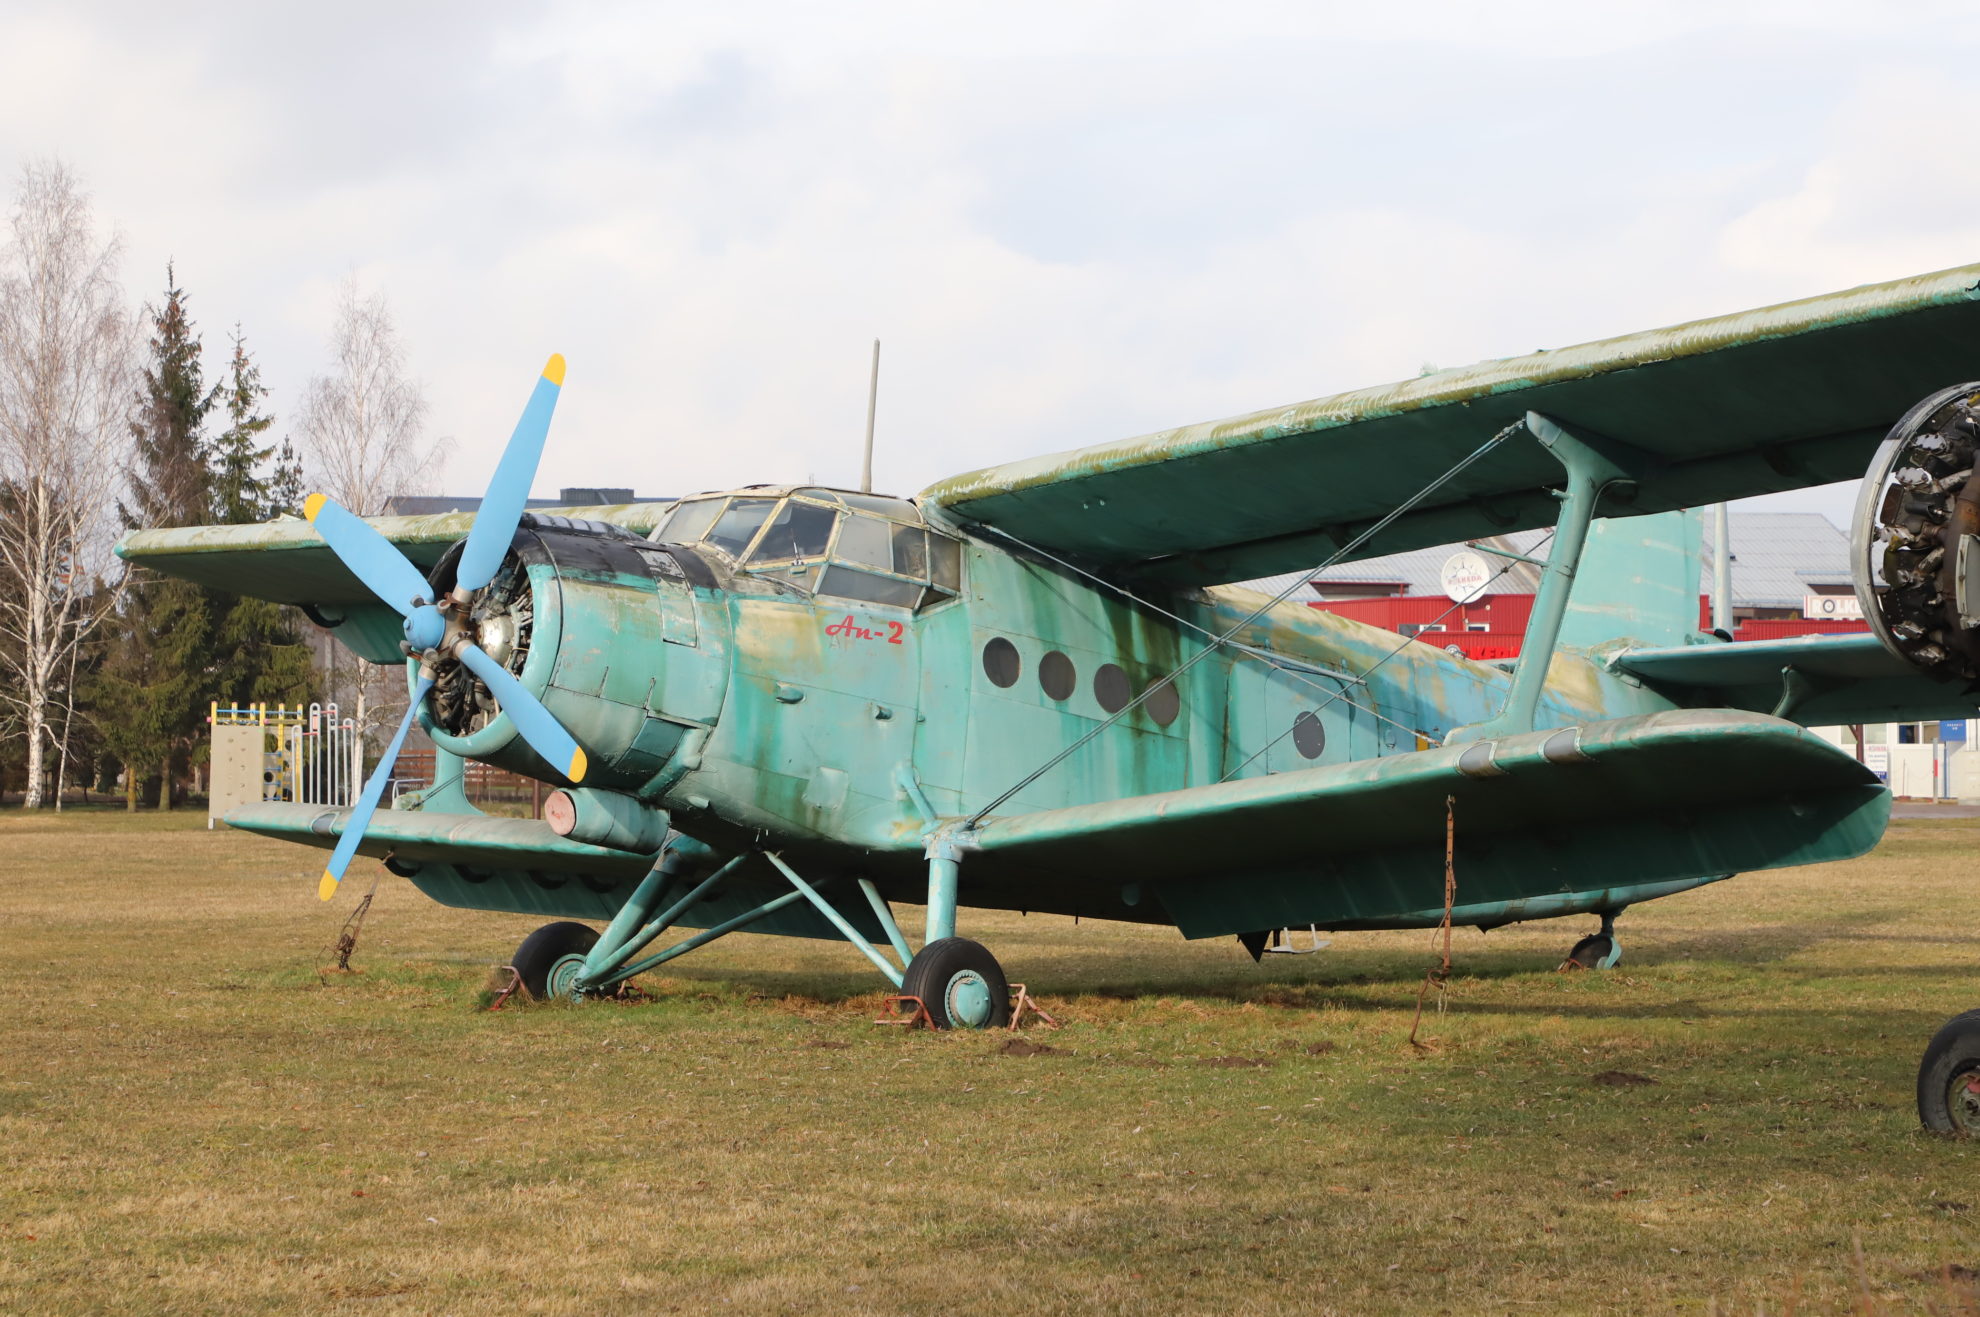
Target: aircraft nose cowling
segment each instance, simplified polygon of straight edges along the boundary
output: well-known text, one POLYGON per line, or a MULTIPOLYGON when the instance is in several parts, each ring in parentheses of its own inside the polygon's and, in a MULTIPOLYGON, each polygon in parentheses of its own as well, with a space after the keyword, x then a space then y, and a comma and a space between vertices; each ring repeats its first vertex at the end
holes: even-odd
MULTIPOLYGON (((546 517, 529 518, 490 585, 475 596, 467 622, 469 636, 534 694, 583 747, 588 763, 584 785, 635 794, 660 789, 690 733, 712 724, 720 709, 727 678, 720 610, 703 606, 674 552, 612 528, 581 523, 545 524, 546 517)), ((421 722, 439 748, 556 784, 567 780, 530 748, 487 690, 471 673, 448 667, 421 722)), ((451 588, 456 551, 435 568, 435 589, 451 588)))

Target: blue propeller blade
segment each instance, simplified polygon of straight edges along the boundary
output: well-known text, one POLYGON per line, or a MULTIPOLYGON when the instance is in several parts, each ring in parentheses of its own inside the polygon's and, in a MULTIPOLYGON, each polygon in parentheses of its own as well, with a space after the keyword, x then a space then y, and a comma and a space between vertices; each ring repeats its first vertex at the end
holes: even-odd
POLYGON ((378 599, 407 617, 415 610, 414 599, 425 598, 431 589, 424 575, 390 541, 369 524, 320 493, 312 493, 304 503, 304 514, 340 560, 378 599))
POLYGON ((565 374, 564 357, 552 354, 539 379, 486 490, 457 566, 456 586, 473 592, 491 582, 510 546, 528 498, 565 374))
POLYGON ((423 676, 417 684, 400 727, 375 768, 345 825, 336 847, 319 883, 319 898, 326 901, 332 898, 381 798, 386 784, 391 778, 391 771, 422 701, 435 682, 423 676))
POLYGON ((584 752, 557 720, 506 668, 470 642, 460 646, 457 652, 460 660, 486 684, 527 742, 544 760, 574 783, 580 782, 586 773, 587 761, 584 752))

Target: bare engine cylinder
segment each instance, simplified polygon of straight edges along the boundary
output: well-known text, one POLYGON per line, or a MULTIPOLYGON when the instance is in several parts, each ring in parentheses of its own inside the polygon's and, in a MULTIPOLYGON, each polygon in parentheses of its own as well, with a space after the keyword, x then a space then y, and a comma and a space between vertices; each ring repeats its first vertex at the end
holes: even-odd
POLYGON ((1980 689, 1980 474, 1980 381, 1941 390, 1918 403, 1894 426, 1873 459, 1860 493, 1852 533, 1855 585, 1864 616, 1887 648, 1926 675, 1980 689))

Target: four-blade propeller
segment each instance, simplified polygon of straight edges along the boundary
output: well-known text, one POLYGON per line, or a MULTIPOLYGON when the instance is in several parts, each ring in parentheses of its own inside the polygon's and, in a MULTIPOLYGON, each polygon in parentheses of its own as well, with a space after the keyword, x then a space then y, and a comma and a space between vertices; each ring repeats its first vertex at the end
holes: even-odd
POLYGON ((419 675, 405 716, 354 807, 319 884, 320 899, 331 899, 370 821, 421 703, 435 684, 437 666, 451 660, 466 666, 487 686, 527 744, 574 783, 585 777, 585 753, 556 719, 506 668, 473 643, 466 628, 473 594, 493 581, 520 523, 566 369, 561 355, 551 356, 494 473, 457 562, 455 588, 444 600, 430 600, 427 577, 375 528, 319 493, 311 494, 303 506, 306 517, 347 568, 381 600, 402 614, 407 652, 421 661, 419 675))

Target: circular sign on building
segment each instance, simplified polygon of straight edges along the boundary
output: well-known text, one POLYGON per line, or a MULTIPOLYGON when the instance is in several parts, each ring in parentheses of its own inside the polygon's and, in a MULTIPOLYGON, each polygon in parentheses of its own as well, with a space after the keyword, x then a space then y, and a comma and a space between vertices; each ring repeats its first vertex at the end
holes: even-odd
POLYGON ((1448 598, 1459 603, 1471 602, 1482 596, 1491 579, 1491 571, 1486 559, 1474 552, 1466 550, 1452 554, 1442 565, 1439 578, 1441 588, 1448 598))

